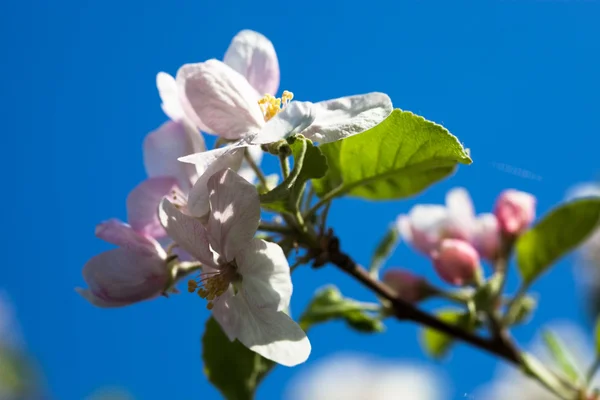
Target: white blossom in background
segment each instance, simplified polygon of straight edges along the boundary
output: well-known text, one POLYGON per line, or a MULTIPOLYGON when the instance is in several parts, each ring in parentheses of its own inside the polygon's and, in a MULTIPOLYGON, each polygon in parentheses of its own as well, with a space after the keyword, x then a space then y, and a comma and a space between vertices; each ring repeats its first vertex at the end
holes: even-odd
POLYGON ((189 281, 189 289, 208 301, 207 308, 213 311, 213 315, 231 341, 237 339, 248 348, 265 357, 285 366, 293 366, 305 361, 310 354, 311 345, 303 330, 286 314, 292 294, 292 284, 288 262, 280 246, 274 243, 254 238, 260 221, 260 204, 256 188, 231 170, 227 169, 216 173, 208 181, 206 190, 209 194, 209 213, 206 225, 181 211, 166 199, 161 203, 159 214, 161 222, 171 238, 180 246, 202 263, 202 273, 197 281, 189 281))
POLYGON ((440 400, 448 400, 452 398, 445 381, 440 372, 420 364, 392 362, 380 360, 360 354, 347 354, 341 353, 324 360, 317 362, 295 376, 286 390, 285 400, 440 400))
MULTIPOLYGON (((560 399, 536 381, 526 376, 520 371, 507 365, 502 364, 494 381, 479 390, 475 395, 475 399, 481 398, 488 400, 553 400, 560 399)), ((594 360, 595 351, 590 342, 591 338, 579 327, 571 322, 565 321, 550 323, 547 328, 556 334, 573 355, 573 362, 584 375, 594 360)), ((559 370, 546 347, 540 334, 534 340, 528 352, 534 355, 545 365, 555 371, 559 370)), ((600 378, 597 374, 589 388, 600 388, 600 378)))

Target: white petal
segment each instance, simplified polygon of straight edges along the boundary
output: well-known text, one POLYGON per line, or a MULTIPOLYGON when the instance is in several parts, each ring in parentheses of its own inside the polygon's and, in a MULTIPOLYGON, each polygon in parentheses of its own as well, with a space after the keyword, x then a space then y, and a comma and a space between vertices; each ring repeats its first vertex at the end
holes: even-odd
POLYGON ((325 143, 334 141, 363 132, 377 125, 390 115, 393 110, 392 102, 386 94, 374 92, 368 94, 345 97, 321 102, 315 104, 316 118, 313 124, 302 133, 308 138, 319 143, 325 143))
POLYGON ((184 112, 179 97, 177 85, 175 79, 167 73, 163 72, 159 72, 156 77, 156 83, 162 103, 161 106, 166 115, 173 121, 181 121, 184 117, 184 112))
POLYGON ((158 242, 150 237, 135 231, 131 226, 116 219, 110 219, 97 225, 95 231, 95 235, 99 238, 120 247, 126 248, 139 253, 144 253, 150 256, 158 255, 161 258, 166 258, 166 254, 158 242))
POLYGON ((306 361, 311 351, 311 345, 305 333, 298 324, 282 311, 276 311, 269 309, 260 309, 251 307, 239 294, 231 299, 234 305, 233 309, 240 317, 238 340, 247 347, 266 358, 285 366, 294 366, 306 361))
POLYGON ((218 172, 211 177, 208 182, 210 209, 209 218, 207 227, 212 246, 228 261, 232 261, 238 252, 249 244, 256 232, 260 221, 260 203, 257 190, 254 186, 242 178, 229 168, 218 172))
POLYGON ((225 293, 217 298, 213 302, 213 308, 212 312, 214 317, 220 325, 224 332, 228 337, 231 342, 236 339, 239 333, 240 325, 240 319, 241 315, 231 307, 235 307, 235 301, 233 300, 233 289, 230 287, 225 293))
POLYGON ((289 265, 286 257, 279 245, 259 239, 253 239, 247 246, 236 255, 236 262, 238 266, 238 271, 242 276, 242 290, 244 295, 253 306, 260 308, 271 308, 282 311, 288 308, 292 293, 292 284, 289 265))
POLYGON ((446 205, 450 214, 455 218, 462 220, 473 220, 475 216, 474 207, 470 196, 468 192, 465 188, 454 188, 447 193, 446 198, 446 205))
POLYGON ((181 192, 178 186, 176 178, 165 176, 161 177, 150 178, 142 182, 133 189, 126 198, 127 218, 129 223, 135 231, 157 239, 167 235, 158 218, 158 207, 162 198, 173 194, 173 192, 181 192))
POLYGON ((278 59, 273 44, 263 35, 257 32, 249 30, 241 30, 233 39, 224 57, 224 63, 244 76, 253 87, 261 94, 268 94, 275 95, 279 87, 280 73, 278 59))
POLYGON ((210 248, 206 230, 200 221, 179 211, 173 204, 166 199, 163 199, 159 206, 159 218, 163 226, 169 235, 175 242, 199 261, 209 266, 215 266, 214 256, 210 248))
POLYGON ((397 217, 396 222, 396 228, 400 235, 403 240, 408 243, 412 244, 413 239, 411 223, 409 215, 402 214, 397 217))
POLYGON ((304 130, 312 124, 315 119, 314 104, 309 102, 297 102, 295 101, 290 103, 280 112, 277 115, 270 119, 258 134, 251 139, 252 144, 261 144, 272 143, 297 133, 304 133, 304 130))
POLYGON ((181 67, 177 74, 178 87, 183 88, 185 95, 195 114, 211 131, 227 139, 238 139, 252 132, 258 132, 264 124, 264 117, 258 103, 260 96, 250 85, 244 77, 223 63, 217 60, 211 60, 196 64, 187 64, 181 67))
POLYGON ((94 256, 87 262, 83 269, 84 278, 94 296, 107 302, 124 303, 132 303, 152 298, 160 295, 169 281, 170 275, 165 260, 155 254, 142 253, 126 248, 118 248, 94 256))
MULTIPOLYGON (((246 160, 245 158, 244 158, 238 171, 238 174, 249 182, 254 184, 256 177, 254 170, 246 160)), ((260 146, 256 145, 257 146, 249 146, 247 149, 249 155, 257 166, 259 166, 262 160, 263 156, 263 152, 260 146)))
POLYGON ((164 124, 158 129, 152 132, 146 136, 143 146, 144 154, 144 163, 148 177, 167 176, 171 176, 177 178, 181 187, 188 191, 191 184, 197 177, 196 167, 178 161, 178 158, 192 154, 205 151, 206 149, 204 141, 200 133, 192 131, 183 124, 170 121, 164 124))
POLYGON ((439 205, 429 205, 425 204, 423 205, 418 205, 412 208, 409 214, 411 224, 414 230, 427 233, 436 234, 443 225, 447 221, 448 213, 447 209, 443 206, 439 205))
POLYGON ((188 207, 190 214, 199 218, 204 217, 209 211, 209 196, 210 192, 207 185, 212 175, 221 170, 229 168, 233 170, 238 170, 241 166, 244 155, 245 147, 233 147, 229 147, 216 149, 205 153, 199 153, 205 157, 198 157, 196 166, 200 175, 190 191, 188 199, 188 207))

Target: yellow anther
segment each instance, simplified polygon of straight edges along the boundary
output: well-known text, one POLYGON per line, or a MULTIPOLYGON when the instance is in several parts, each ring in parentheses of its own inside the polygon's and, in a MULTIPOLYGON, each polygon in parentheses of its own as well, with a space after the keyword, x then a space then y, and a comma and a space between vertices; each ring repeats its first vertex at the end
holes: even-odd
POLYGON ((196 290, 198 286, 197 282, 193 280, 189 280, 188 283, 188 290, 191 294, 192 293, 196 290))
POLYGON ((215 305, 211 302, 208 302, 206 307, 207 307, 208 310, 212 310, 214 306, 215 305))
POLYGON ((257 101, 263 113, 265 121, 268 121, 280 112, 293 98, 293 93, 286 90, 283 93, 281 98, 277 98, 269 94, 264 94, 266 95, 257 101))

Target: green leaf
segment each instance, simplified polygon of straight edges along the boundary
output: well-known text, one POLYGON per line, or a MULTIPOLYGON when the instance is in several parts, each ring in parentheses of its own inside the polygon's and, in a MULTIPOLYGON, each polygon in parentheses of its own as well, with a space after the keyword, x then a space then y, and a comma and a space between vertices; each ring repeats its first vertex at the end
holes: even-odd
POLYGON ((369 270, 372 275, 377 277, 379 271, 383 264, 389 257, 396 247, 398 243, 399 239, 399 235, 395 225, 389 227, 385 235, 381 240, 378 245, 373 255, 369 269, 369 270))
POLYGON ((556 363, 561 370, 572 383, 583 382, 583 376, 578 370, 569 351, 560 340, 556 334, 549 330, 545 330, 542 335, 545 343, 553 358, 556 363))
POLYGON ((600 354, 600 317, 598 317, 596 321, 595 330, 595 342, 596 352, 599 356, 600 354))
POLYGON ((380 200, 404 198, 418 193, 434 183, 450 175, 458 163, 471 164, 471 160, 460 142, 443 127, 410 112, 395 109, 390 116, 378 125, 360 134, 338 141, 321 145, 320 149, 327 158, 329 169, 324 178, 313 181, 317 195, 323 196, 334 189, 337 197, 344 194, 369 199, 380 200))
MULTIPOLYGON (((421 332, 421 344, 425 352, 430 356, 436 359, 441 359, 446 356, 454 341, 453 338, 436 330, 429 328, 423 328, 421 332)), ((475 327, 475 323, 471 314, 461 310, 451 309, 447 309, 436 312, 436 314, 439 319, 449 324, 456 325, 470 332, 474 330, 475 327)))
POLYGON ((526 295, 521 297, 516 301, 511 308, 510 314, 508 315, 506 320, 508 325, 517 325, 523 323, 527 321, 531 314, 535 309, 537 305, 537 300, 531 296, 526 295))
POLYGON ((519 237, 516 244, 516 254, 518 266, 525 284, 530 284, 560 258, 583 242, 598 225, 598 221, 600 217, 600 199, 581 199, 563 205, 553 210, 532 228, 519 237))
POLYGON ((210 381, 223 395, 227 400, 242 400, 253 399, 258 385, 276 364, 271 361, 248 349, 238 341, 231 342, 222 330, 219 324, 211 317, 206 324, 206 329, 202 341, 204 368, 205 373, 210 381))
POLYGON ((294 166, 289 176, 278 186, 272 190, 260 196, 262 206, 267 209, 279 212, 289 212, 293 213, 297 211, 305 185, 308 180, 322 178, 327 173, 327 160, 319 148, 313 145, 312 141, 299 135, 289 139, 292 152, 294 159, 294 166))
POLYGON ((368 333, 384 331, 384 325, 379 319, 372 315, 367 311, 373 311, 379 307, 376 305, 362 303, 342 296, 339 290, 334 286, 328 286, 318 291, 300 319, 300 325, 305 332, 314 325, 332 320, 343 320, 352 328, 358 331, 368 333))

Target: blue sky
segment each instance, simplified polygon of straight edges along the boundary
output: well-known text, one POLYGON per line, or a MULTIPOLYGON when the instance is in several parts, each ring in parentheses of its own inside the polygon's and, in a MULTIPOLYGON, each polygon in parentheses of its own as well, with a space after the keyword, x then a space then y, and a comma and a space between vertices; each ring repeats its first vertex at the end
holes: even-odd
MULTIPOLYGON (((208 313, 196 297, 185 294, 117 310, 94 309, 74 292, 74 286, 82 285, 81 268, 89 257, 109 247, 93 236, 95 223, 111 217, 125 218, 125 196, 144 176, 141 149, 142 137, 165 120, 154 83, 157 71, 175 72, 184 63, 221 58, 232 37, 243 28, 255 29, 270 37, 278 52, 282 75, 281 89, 293 91, 297 99, 313 101, 372 91, 388 92, 396 107, 409 110, 444 125, 470 149, 475 163, 413 200, 378 203, 344 200, 334 202, 330 222, 357 261, 367 263, 380 233, 396 216, 418 202, 442 202, 445 191, 457 185, 469 188, 479 212, 490 210, 496 195, 505 187, 525 190, 537 195, 540 214, 559 203, 570 184, 597 177, 600 38, 600 3, 572 1, 474 2, 295 2, 115 1, 65 0, 58 2, 24 0, 5 4, 0 19, 3 127, 4 155, 0 160, 5 188, 2 205, 5 233, 5 253, 0 284, 14 300, 29 347, 44 369, 54 399, 80 399, 103 385, 123 386, 139 399, 219 397, 205 381, 199 357, 199 339, 208 313), (528 179, 502 170, 501 164, 530 171, 542 179, 528 179)), ((279 398, 291 376, 337 350, 360 350, 391 359, 422 360, 414 326, 389 321, 387 333, 377 336, 358 335, 333 322, 311 331, 313 350, 310 362, 296 369, 278 368, 261 387, 258 398, 279 398)), ((535 332, 534 326, 556 319, 572 318, 586 324, 568 258, 533 288, 542 295, 542 303, 532 325, 516 329, 517 339, 526 343, 535 332)), ((493 377, 496 361, 465 346, 459 346, 444 366, 454 383, 454 398, 459 399, 493 377)), ((298 314, 316 288, 334 281, 346 295, 370 301, 370 294, 331 267, 316 272, 308 268, 295 272, 293 310, 298 314)), ((390 262, 433 276, 428 262, 402 244, 390 262)))

